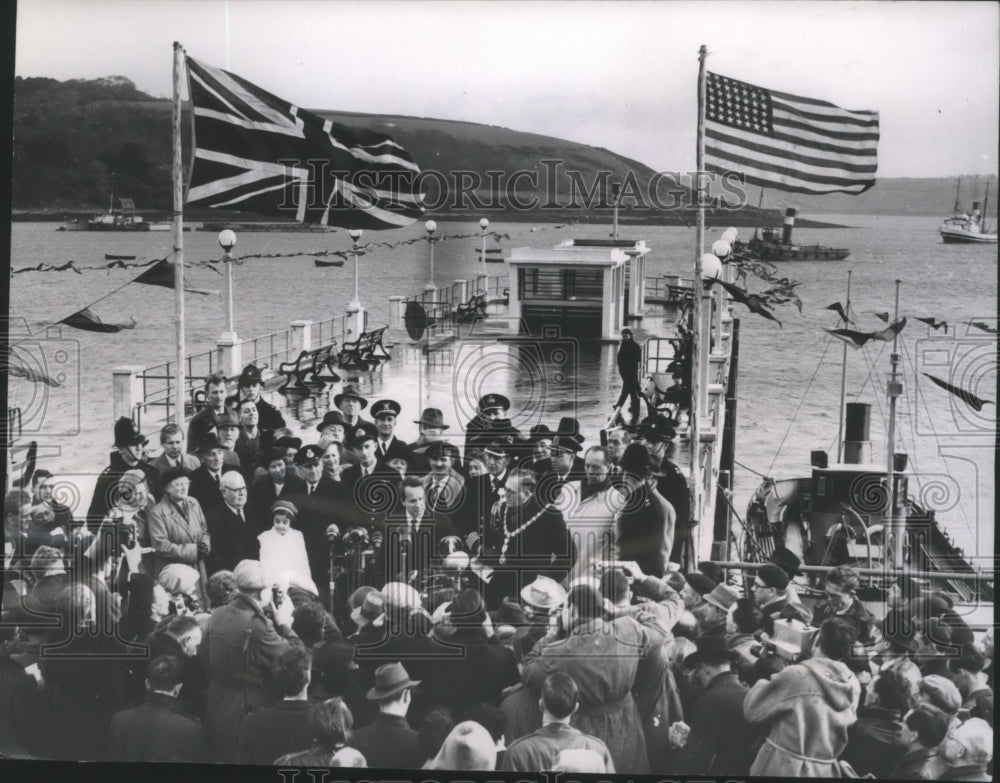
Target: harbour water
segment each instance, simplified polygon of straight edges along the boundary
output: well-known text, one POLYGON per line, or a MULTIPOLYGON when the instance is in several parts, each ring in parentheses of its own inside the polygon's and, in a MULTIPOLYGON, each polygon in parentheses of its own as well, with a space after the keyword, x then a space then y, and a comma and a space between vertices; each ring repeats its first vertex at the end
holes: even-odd
MULTIPOLYGON (((911 492, 936 512, 967 556, 993 557, 996 405, 976 411, 924 379, 925 371, 992 401, 997 399, 996 335, 962 323, 975 320, 997 328, 997 247, 944 245, 937 234, 937 217, 823 217, 851 228, 796 231, 796 241, 852 248, 846 261, 781 263, 779 273, 801 283, 802 314, 790 303, 776 311, 783 327, 735 307, 742 324, 736 459, 747 469, 737 468, 734 505, 741 514, 759 479, 752 471, 780 478, 806 474, 812 449, 825 449, 835 456, 842 344, 822 330, 840 325, 827 304, 844 300, 848 269, 853 271, 851 303, 861 332, 885 326, 873 313, 893 310, 894 280, 901 279, 900 313, 909 319, 900 339, 905 396, 900 400, 895 450, 910 454, 911 492), (950 324, 947 335, 916 320, 933 317, 950 324)), ((19 378, 9 378, 9 405, 22 408, 22 441, 39 441, 39 464, 62 476, 63 502, 85 506, 112 442, 111 369, 121 365, 152 366, 174 359, 173 296, 167 288, 129 284, 91 308, 104 322, 138 324, 115 334, 98 334, 50 325, 117 289, 139 273, 135 268, 106 271, 23 272, 11 277, 12 339, 63 386, 45 389, 19 378)), ((490 383, 513 384, 551 427, 564 415, 578 415, 586 432, 595 436, 618 393, 613 346, 576 344, 572 361, 542 385, 509 365, 489 361, 490 345, 465 346, 471 365, 459 356, 415 379, 415 388, 382 390, 407 405, 397 433, 404 439, 416 438, 415 420, 422 404, 444 408, 455 431, 470 415, 468 400, 490 383)), ((347 233, 242 233, 233 255, 281 254, 283 258, 249 259, 234 269, 235 329, 243 339, 284 329, 296 318, 319 320, 342 315, 353 290, 353 263, 340 268, 315 268, 312 259, 318 252, 351 248, 347 233)), ((74 260, 79 267, 104 265, 104 253, 135 254, 138 261, 167 256, 172 243, 170 233, 110 234, 56 232, 52 223, 14 223, 11 266, 13 270, 74 260)), ((388 322, 388 296, 416 294, 429 278, 428 246, 421 242, 374 248, 361 259, 359 293, 373 326, 388 322)), ((885 385, 891 343, 874 342, 861 351, 848 350, 847 399, 872 403, 872 461, 884 462, 885 385)), ((439 223, 438 236, 471 235, 437 242, 434 251, 435 278, 439 286, 480 273, 503 274, 504 264, 477 264, 479 223, 439 223)), ((695 231, 678 227, 624 227, 620 236, 645 240, 652 248, 646 273, 691 276, 695 231)), ((489 229, 508 236, 488 247, 550 246, 570 237, 604 238, 607 225, 554 226, 495 222, 489 229)), ((222 296, 187 295, 187 353, 210 350, 224 327, 222 296)), ((221 257, 214 232, 184 234, 189 286, 222 290, 223 276, 197 263, 221 257)), ((402 230, 366 233, 362 241, 395 244, 424 236, 421 223, 402 230)), ((751 277, 751 291, 766 287, 751 277)), ((709 244, 722 230, 708 230, 709 244)))

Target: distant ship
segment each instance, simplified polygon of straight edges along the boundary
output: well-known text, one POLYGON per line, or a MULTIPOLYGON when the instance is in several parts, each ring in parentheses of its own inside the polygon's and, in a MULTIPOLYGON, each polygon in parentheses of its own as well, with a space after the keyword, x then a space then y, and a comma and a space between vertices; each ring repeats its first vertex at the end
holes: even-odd
POLYGON ((985 217, 985 212, 989 194, 989 180, 987 180, 986 192, 981 212, 979 202, 974 200, 971 214, 962 211, 960 205, 960 198, 961 176, 956 187, 956 197, 953 216, 944 220, 938 229, 944 243, 965 244, 997 244, 997 234, 988 232, 985 217))
POLYGON ((791 242, 797 209, 787 208, 784 223, 780 236, 777 228, 765 228, 760 230, 760 237, 755 230, 754 237, 747 242, 745 247, 752 256, 764 261, 836 261, 846 259, 851 251, 845 248, 836 248, 819 245, 798 245, 791 242))
MULTIPOLYGON (((119 198, 120 210, 115 210, 114 205, 115 199, 112 193, 108 212, 99 214, 88 220, 85 225, 87 231, 124 232, 170 231, 172 225, 167 222, 150 222, 134 212, 135 207, 133 199, 119 198)), ((63 225, 62 230, 82 230, 80 221, 74 221, 63 225)))

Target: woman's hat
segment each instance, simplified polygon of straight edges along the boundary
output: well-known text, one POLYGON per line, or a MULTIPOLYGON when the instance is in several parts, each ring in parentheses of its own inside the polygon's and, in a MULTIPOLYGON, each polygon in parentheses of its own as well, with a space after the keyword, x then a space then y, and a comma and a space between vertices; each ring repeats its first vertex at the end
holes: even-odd
POLYGON ((279 499, 274 502, 271 506, 270 509, 272 516, 279 511, 283 511, 289 514, 294 519, 298 513, 296 506, 290 501, 279 499))
POLYGON ((730 649, 725 636, 716 634, 705 634, 696 639, 696 651, 686 656, 683 662, 686 668, 692 668, 700 663, 723 663, 736 661, 740 657, 738 653, 730 649))
POLYGON ((369 700, 382 700, 393 696, 407 689, 419 685, 421 681, 414 681, 410 679, 408 674, 402 664, 398 662, 381 665, 375 672, 374 685, 366 694, 369 700))
POLYGON ((385 600, 382 594, 375 589, 365 595, 361 604, 350 613, 351 620, 360 628, 370 624, 376 627, 381 627, 385 619, 385 600))
POLYGON ((477 771, 494 770, 496 762, 496 746, 489 732, 481 725, 474 721, 465 721, 455 726, 445 740, 436 757, 426 765, 426 769, 477 771))
POLYGON ((425 408, 422 413, 420 419, 413 422, 422 426, 429 427, 433 427, 443 429, 447 429, 451 426, 444 423, 443 414, 441 410, 436 408, 425 408))
POLYGON ((360 392, 359 387, 353 384, 349 384, 344 386, 341 392, 334 396, 334 405, 339 407, 343 399, 348 398, 352 398, 359 401, 361 409, 365 409, 368 405, 368 401, 360 392))
POLYGON ((164 488, 168 487, 173 481, 179 478, 190 478, 190 474, 188 470, 181 466, 171 466, 164 471, 162 475, 161 482, 164 488))
POLYGON ((138 445, 144 445, 148 443, 148 439, 140 433, 131 418, 127 417, 121 417, 114 423, 114 447, 126 447, 138 445))
POLYGON ((340 410, 332 410, 331 411, 327 411, 322 420, 316 427, 317 431, 322 432, 323 429, 329 426, 336 425, 340 425, 347 429, 348 423, 340 410))

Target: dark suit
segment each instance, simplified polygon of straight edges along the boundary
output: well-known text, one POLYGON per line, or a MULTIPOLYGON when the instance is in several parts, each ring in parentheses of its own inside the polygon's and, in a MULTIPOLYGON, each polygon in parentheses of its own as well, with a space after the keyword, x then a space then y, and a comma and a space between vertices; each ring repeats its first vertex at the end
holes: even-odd
POLYGON ((465 500, 465 479, 455 470, 451 468, 439 488, 437 477, 429 473, 422 478, 427 506, 430 510, 446 514, 452 514, 460 509, 465 500))
POLYGON ((252 713, 245 718, 239 728, 238 747, 238 756, 240 764, 272 764, 283 755, 303 749, 313 737, 313 706, 309 701, 280 701, 264 710, 252 713))
POLYGON ((394 436, 388 444, 384 454, 382 450, 384 443, 380 440, 376 440, 376 453, 378 464, 386 464, 390 459, 399 458, 406 460, 408 463, 412 458, 412 451, 409 445, 394 436))
POLYGON ((177 699, 164 693, 149 693, 143 705, 116 713, 111 720, 108 757, 112 762, 209 762, 209 758, 204 730, 200 721, 185 714, 178 705, 177 699))
POLYGON ((206 561, 207 572, 211 574, 219 570, 233 570, 240 561, 246 559, 259 560, 259 543, 254 529, 244 508, 245 522, 226 503, 222 503, 211 510, 206 516, 206 520, 212 544, 212 550, 206 561))
MULTIPOLYGON (((215 507, 224 503, 221 487, 215 480, 207 468, 203 465, 191 473, 190 478, 189 496, 197 500, 206 514, 215 507)), ((238 469, 225 464, 221 468, 220 477, 223 473, 238 469)))
POLYGON ((337 482, 323 474, 312 494, 307 494, 307 487, 303 481, 295 493, 286 496, 296 507, 299 512, 292 525, 303 533, 312 578, 319 591, 321 602, 325 604, 329 594, 330 545, 326 538, 326 530, 329 525, 336 524, 342 532, 356 523, 356 515, 347 499, 343 482, 337 482))
POLYGON ((696 701, 687 720, 691 728, 687 745, 677 755, 673 766, 682 774, 703 775, 714 777, 742 777, 747 775, 755 755, 755 747, 759 731, 745 719, 743 713, 743 701, 748 690, 738 679, 734 672, 725 672, 712 679, 696 701))
POLYGON ((464 537, 473 532, 479 533, 488 522, 491 510, 500 497, 499 490, 504 487, 509 470, 501 476, 496 478, 488 473, 476 477, 472 477, 465 483, 466 499, 456 518, 456 527, 460 530, 460 534, 464 537))
POLYGON ((425 510, 414 531, 410 531, 408 518, 402 507, 398 507, 379 527, 384 533, 381 562, 376 564, 380 576, 384 576, 384 581, 409 581, 409 573, 416 571, 425 576, 429 574, 433 564, 439 561, 439 546, 442 539, 456 534, 451 521, 448 517, 425 510))
POLYGON ((550 459, 537 461, 532 468, 538 476, 535 493, 540 503, 550 503, 557 500, 564 484, 575 481, 586 481, 583 459, 575 457, 568 474, 561 474, 554 469, 550 459))
MULTIPOLYGON (((286 426, 285 421, 276 407, 269 403, 262 396, 256 401, 256 405, 259 415, 258 426, 261 431, 273 431, 286 426)), ((235 410, 242 396, 238 394, 227 398, 226 402, 226 406, 235 410)))
POLYGON ((417 732, 410 728, 406 718, 381 713, 372 723, 354 733, 350 745, 360 751, 366 760, 369 768, 418 769, 426 760, 421 750, 417 732))
POLYGON ((279 494, 270 474, 257 478, 250 486, 248 492, 248 498, 245 510, 248 514, 248 519, 254 531, 258 534, 271 528, 272 521, 270 506, 279 498, 289 500, 294 496, 302 494, 306 488, 304 482, 290 471, 286 471, 286 479, 279 494))
POLYGON ((258 429, 258 435, 254 438, 248 437, 242 427, 234 446, 234 450, 240 461, 240 469, 248 486, 252 483, 255 471, 260 462, 262 452, 261 445, 261 434, 262 430, 258 429))
MULTIPOLYGON (((201 466, 201 462, 199 458, 192 454, 188 453, 182 453, 179 458, 180 466, 189 472, 193 472, 201 466)), ((156 468, 161 476, 172 465, 165 454, 161 453, 151 464, 156 468)))
POLYGON ((447 671, 447 686, 441 689, 440 695, 454 716, 461 716, 470 708, 480 703, 486 702, 499 706, 503 689, 520 682, 520 677, 513 651, 497 642, 495 637, 487 639, 481 629, 464 629, 459 629, 448 639, 448 643, 464 645, 465 651, 462 658, 449 664, 447 671))

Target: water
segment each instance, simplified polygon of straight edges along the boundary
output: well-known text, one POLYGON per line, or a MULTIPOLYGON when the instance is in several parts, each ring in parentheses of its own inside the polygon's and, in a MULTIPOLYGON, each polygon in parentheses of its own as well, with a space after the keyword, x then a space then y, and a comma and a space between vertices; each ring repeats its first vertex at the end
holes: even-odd
MULTIPOLYGON (((993 556, 995 404, 978 413, 917 375, 924 370, 996 402, 996 336, 960 323, 971 319, 997 326, 997 247, 944 245, 937 235, 938 218, 824 216, 852 228, 796 231, 797 241, 848 247, 853 251, 846 261, 785 263, 779 272, 801 282, 802 315, 790 304, 778 309, 783 328, 736 307, 742 323, 736 458, 749 469, 778 478, 805 474, 812 449, 826 449, 835 457, 841 345, 821 330, 839 325, 826 304, 844 300, 848 269, 853 271, 852 302, 860 331, 884 326, 872 313, 894 309, 894 280, 901 279, 900 312, 910 319, 900 338, 905 394, 900 401, 895 450, 910 453, 911 490, 940 515, 960 547, 984 557, 993 556), (945 336, 914 320, 912 316, 935 317, 950 323, 945 336), (914 401, 915 376, 922 379, 914 401)), ((129 270, 16 274, 11 281, 11 313, 15 330, 28 328, 33 336, 21 346, 64 380, 63 388, 42 390, 16 377, 10 381, 9 400, 24 410, 24 439, 39 441, 39 464, 63 476, 67 502, 86 503, 112 440, 111 368, 121 365, 153 365, 174 359, 173 296, 169 289, 131 284, 91 308, 106 322, 139 321, 136 329, 101 335, 70 329, 46 333, 46 326, 110 293, 139 273, 129 270)), ((445 363, 429 366, 401 345, 394 349, 395 361, 419 368, 408 385, 383 390, 405 405, 398 432, 405 439, 416 438, 415 418, 425 403, 442 407, 454 431, 471 416, 471 404, 480 389, 501 388, 524 398, 527 410, 554 426, 560 415, 579 415, 585 432, 597 432, 618 392, 612 346, 577 345, 553 372, 551 346, 545 360, 523 353, 511 362, 510 350, 487 341, 458 346, 445 363), (563 372, 576 360, 583 372, 563 372)), ((234 254, 301 253, 289 259, 249 260, 234 271, 236 330, 243 339, 283 329, 297 317, 318 320, 341 315, 353 291, 353 265, 316 269, 311 258, 319 251, 351 247, 345 231, 330 235, 242 233, 234 254)), ((56 232, 54 223, 13 225, 12 268, 76 261, 78 266, 104 264, 104 253, 136 254, 139 260, 165 256, 170 250, 170 233, 120 234, 56 232)), ((427 244, 379 248, 361 259, 360 296, 373 324, 388 322, 388 296, 417 292, 429 278, 427 244)), ((848 398, 872 403, 873 462, 884 463, 885 384, 890 344, 879 342, 861 351, 848 350, 848 398)), ((621 236, 645 239, 653 250, 647 274, 691 274, 694 231, 679 227, 625 227, 621 236)), ((187 296, 187 353, 211 349, 224 326, 222 297, 187 296)), ((562 226, 492 223, 489 229, 511 235, 502 246, 550 246, 569 237, 606 238, 608 226, 562 226)), ((439 285, 476 275, 478 238, 444 240, 435 246, 435 278, 439 285)), ((220 258, 214 232, 184 233, 187 262, 220 258)), ((422 224, 390 232, 367 232, 363 241, 397 243, 423 236, 422 224)), ((211 269, 195 268, 186 273, 190 286, 221 290, 223 277, 211 269)), ((737 470, 736 507, 742 510, 759 479, 749 470, 737 470)), ((438 235, 478 234, 478 224, 440 223, 438 235)), ((326 394, 305 413, 307 431, 328 402, 326 394)), ((359 380, 380 389, 381 371, 359 380)), ((491 263, 485 271, 500 275, 506 267, 491 263)), ((722 231, 708 231, 708 244, 722 231)))

